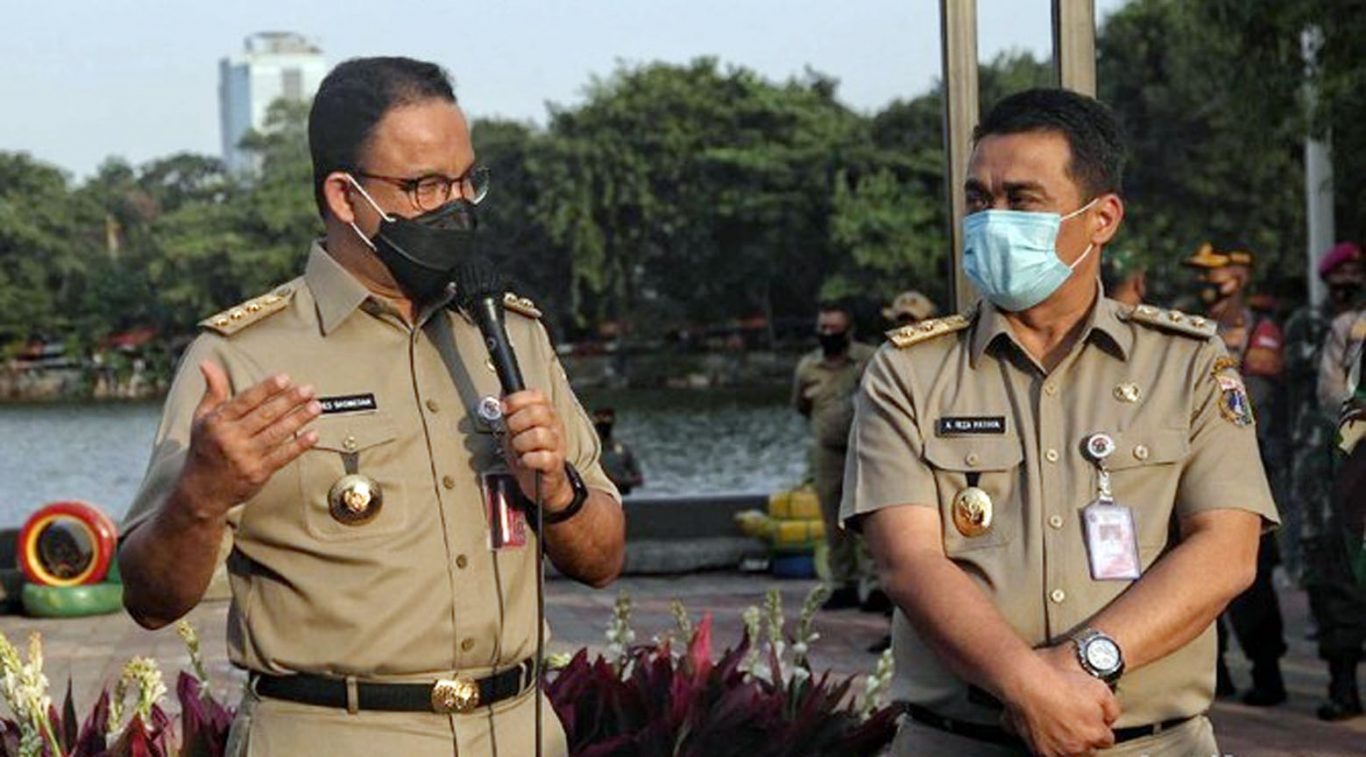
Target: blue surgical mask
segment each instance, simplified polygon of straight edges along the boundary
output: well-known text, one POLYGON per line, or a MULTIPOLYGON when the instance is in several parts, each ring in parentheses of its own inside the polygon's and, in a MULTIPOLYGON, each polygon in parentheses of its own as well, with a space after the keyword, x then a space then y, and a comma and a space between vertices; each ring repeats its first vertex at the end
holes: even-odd
POLYGON ((1061 222, 1081 214, 1098 202, 1098 197, 1077 210, 1064 216, 1055 213, 1002 210, 982 210, 964 218, 964 272, 981 294, 1002 310, 1016 312, 1028 309, 1044 301, 1061 287, 1075 268, 1090 254, 1093 244, 1070 266, 1061 261, 1055 247, 1061 222))

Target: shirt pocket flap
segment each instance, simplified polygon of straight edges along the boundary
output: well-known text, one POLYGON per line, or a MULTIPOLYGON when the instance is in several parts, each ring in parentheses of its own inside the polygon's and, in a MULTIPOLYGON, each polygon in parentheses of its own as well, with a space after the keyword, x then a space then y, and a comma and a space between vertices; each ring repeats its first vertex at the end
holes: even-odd
POLYGON ((995 437, 930 437, 925 440, 924 457, 935 469, 961 472, 1006 470, 1018 466, 1023 458, 1023 451, 1017 437, 1013 436, 995 437))
POLYGON ((1159 428, 1161 429, 1134 429, 1114 435, 1115 450, 1106 460, 1106 466, 1111 470, 1120 470, 1147 465, 1167 464, 1181 461, 1188 456, 1190 448, 1188 432, 1184 429, 1159 428))
POLYGON ((396 431, 390 416, 381 412, 331 417, 323 416, 315 420, 309 427, 319 435, 315 448, 347 453, 358 452, 377 445, 392 441, 396 438, 396 431))

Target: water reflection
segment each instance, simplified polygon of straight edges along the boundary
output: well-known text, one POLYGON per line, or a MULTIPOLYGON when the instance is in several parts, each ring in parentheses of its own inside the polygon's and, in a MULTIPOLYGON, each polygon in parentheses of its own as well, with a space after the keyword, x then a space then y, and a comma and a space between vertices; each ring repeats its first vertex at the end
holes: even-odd
MULTIPOLYGON (((799 481, 805 470, 803 423, 786 405, 785 388, 755 390, 657 390, 589 391, 581 395, 586 408, 609 404, 617 409, 616 436, 632 446, 642 463, 647 483, 633 494, 648 496, 724 492, 767 492, 799 481)), ((0 527, 17 527, 37 506, 59 499, 81 499, 95 503, 117 520, 126 511, 142 478, 161 409, 159 402, 138 403, 0 405, 0 527)))

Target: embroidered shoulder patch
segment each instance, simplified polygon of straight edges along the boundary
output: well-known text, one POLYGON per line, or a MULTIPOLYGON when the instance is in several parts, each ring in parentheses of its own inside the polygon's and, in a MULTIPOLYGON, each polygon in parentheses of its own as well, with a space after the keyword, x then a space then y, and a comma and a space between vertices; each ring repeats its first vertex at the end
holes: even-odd
POLYGON ((1243 381, 1237 369, 1238 363, 1235 359, 1226 356, 1216 359, 1210 371, 1211 378, 1217 383, 1220 393, 1218 404, 1221 415, 1227 420, 1237 426, 1252 426, 1255 422, 1254 413, 1243 381))

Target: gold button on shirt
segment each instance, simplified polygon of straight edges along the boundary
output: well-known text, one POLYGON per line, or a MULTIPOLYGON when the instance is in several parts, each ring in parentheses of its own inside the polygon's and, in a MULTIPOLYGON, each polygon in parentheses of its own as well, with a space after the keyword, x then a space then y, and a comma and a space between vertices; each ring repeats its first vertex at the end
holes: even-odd
MULTIPOLYGON (((203 332, 188 350, 168 397, 146 480, 124 524, 125 532, 135 528, 163 503, 184 461, 192 414, 205 389, 197 364, 212 359, 227 371, 235 394, 276 373, 287 373, 296 384, 313 384, 319 399, 373 395, 373 408, 323 414, 309 425, 320 436, 316 447, 276 473, 255 498, 231 510, 229 657, 236 666, 266 673, 304 672, 374 681, 429 681, 454 675, 478 678, 532 656, 536 649, 535 534, 527 529, 527 545, 492 551, 479 474, 504 465, 497 438, 469 410, 484 396, 501 394, 497 377, 483 368, 487 353, 477 328, 457 311, 443 306, 427 309, 412 328, 315 244, 303 277, 289 284, 289 301, 278 311, 233 333, 203 332), (374 518, 358 525, 340 522, 329 511, 328 490, 347 473, 347 457, 383 490, 383 506, 374 518)), ((547 393, 566 429, 567 459, 580 471, 586 485, 619 496, 598 465, 598 437, 569 386, 540 322, 509 310, 506 324, 528 385, 547 393)))
MULTIPOLYGON (((1122 593, 1132 582, 1092 580, 1081 527, 1079 512, 1097 497, 1097 471, 1082 449, 1091 434, 1107 433, 1124 453, 1107 458, 1114 498, 1134 511, 1142 564, 1146 571, 1168 546, 1173 520, 1211 509, 1246 509, 1277 521, 1251 425, 1238 425, 1221 413, 1220 359, 1227 354, 1220 340, 1135 320, 1121 304, 1101 298, 1071 353, 1048 375, 1015 341, 1005 320, 992 306, 982 305, 967 328, 899 348, 885 345, 871 362, 858 397, 846 472, 842 518, 855 526, 858 516, 886 507, 905 505, 939 507, 943 524, 942 541, 946 554, 974 580, 1026 642, 1036 646, 1062 641, 1122 593), (993 523, 983 534, 967 537, 953 525, 954 496, 971 484, 982 488, 994 503, 993 523), (939 419, 1002 418, 976 427, 977 433, 942 433, 939 419), (1115 387, 1125 383, 1142 388, 1138 402, 1116 396, 1115 387)), ((1167 657, 1124 675, 1117 688, 1123 710, 1117 728, 1202 713, 1210 706, 1214 684, 1215 634, 1212 628, 1167 657)), ((968 697, 968 687, 946 669, 898 611, 893 627, 898 675, 913 701, 946 717, 995 724, 1000 714, 968 697)))

